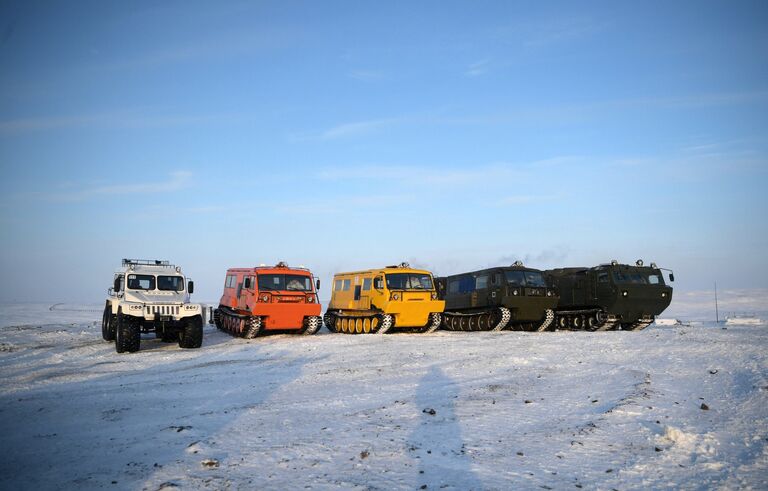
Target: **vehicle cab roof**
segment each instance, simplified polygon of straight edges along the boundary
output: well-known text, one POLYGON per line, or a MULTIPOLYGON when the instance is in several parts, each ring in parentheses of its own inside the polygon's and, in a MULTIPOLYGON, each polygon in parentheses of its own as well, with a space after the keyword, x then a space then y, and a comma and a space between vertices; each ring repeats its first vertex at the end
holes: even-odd
POLYGON ((230 268, 227 270, 227 274, 237 273, 260 274, 293 274, 307 276, 312 276, 312 274, 308 268, 302 267, 290 267, 282 262, 274 266, 261 265, 256 267, 236 268, 230 268))
POLYGON ((116 273, 123 274, 123 273, 150 274, 180 275, 182 274, 181 267, 170 263, 169 261, 163 260, 128 259, 123 259, 121 269, 116 270, 116 273))
POLYGON ((364 275, 373 274, 402 273, 409 273, 433 275, 430 271, 412 268, 406 263, 401 263, 400 265, 386 266, 382 268, 347 272, 336 273, 333 277, 340 276, 364 275))

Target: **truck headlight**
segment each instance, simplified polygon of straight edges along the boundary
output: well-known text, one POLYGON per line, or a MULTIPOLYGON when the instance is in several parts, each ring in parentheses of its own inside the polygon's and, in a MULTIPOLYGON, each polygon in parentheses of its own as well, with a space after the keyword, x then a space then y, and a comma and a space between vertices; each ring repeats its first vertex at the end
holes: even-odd
POLYGON ((436 300, 437 298, 437 294, 436 292, 432 292, 431 294, 431 298, 432 300, 436 300))
POLYGON ((516 296, 520 293, 519 292, 518 290, 513 290, 513 295, 516 296))
POLYGON ((662 298, 664 298, 668 295, 667 294, 666 292, 662 292, 661 294, 662 298))
POLYGON ((622 296, 624 297, 628 297, 628 291, 624 290, 626 291, 622 291, 622 296))
POLYGON ((552 296, 552 291, 547 291, 547 296, 550 297, 552 296))
POLYGON ((393 293, 391 297, 394 300, 399 300, 399 294, 397 293, 393 293))

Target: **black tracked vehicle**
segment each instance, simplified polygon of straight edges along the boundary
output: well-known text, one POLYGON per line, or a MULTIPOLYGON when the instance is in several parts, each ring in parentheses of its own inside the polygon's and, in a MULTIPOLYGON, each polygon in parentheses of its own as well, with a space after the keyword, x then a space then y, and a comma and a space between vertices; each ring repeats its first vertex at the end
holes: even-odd
MULTIPOLYGON (((637 331, 645 328, 653 322, 656 317, 670 305, 673 288, 665 283, 661 268, 652 263, 650 267, 644 266, 642 260, 638 260, 635 265, 620 264, 615 260, 610 263, 590 268, 563 268, 544 271, 549 281, 557 288, 559 295, 559 302, 555 312, 555 323, 559 329, 565 329, 599 331, 620 329, 637 331)), ((674 282, 674 274, 669 270, 665 270, 669 272, 669 280, 674 282)))
POLYGON ((543 331, 553 325, 554 309, 559 301, 556 290, 548 285, 542 271, 524 267, 519 261, 508 267, 497 267, 440 278, 436 278, 438 295, 446 301, 442 325, 445 329, 457 331, 499 331, 506 328, 514 330, 543 331))

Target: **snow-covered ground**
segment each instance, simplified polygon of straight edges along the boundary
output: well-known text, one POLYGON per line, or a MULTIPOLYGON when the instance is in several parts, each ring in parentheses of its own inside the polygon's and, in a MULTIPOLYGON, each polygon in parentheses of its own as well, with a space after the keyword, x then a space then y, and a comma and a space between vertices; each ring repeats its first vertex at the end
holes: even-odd
POLYGON ((100 337, 101 306, 0 305, 0 433, 4 452, 0 464, 0 489, 169 489, 174 487, 224 489, 659 489, 768 489, 768 327, 653 327, 641 332, 451 333, 350 336, 323 332, 313 337, 274 335, 249 341, 232 338, 207 326, 202 349, 187 351, 145 336, 140 353, 119 355, 100 337))

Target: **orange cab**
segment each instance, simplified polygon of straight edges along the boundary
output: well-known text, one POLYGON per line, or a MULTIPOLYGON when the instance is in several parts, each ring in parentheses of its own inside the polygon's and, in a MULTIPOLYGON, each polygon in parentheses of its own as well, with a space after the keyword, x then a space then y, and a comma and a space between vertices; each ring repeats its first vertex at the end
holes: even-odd
POLYGON ((240 337, 252 338, 265 330, 291 331, 308 335, 316 333, 322 325, 321 308, 317 294, 320 284, 307 268, 291 268, 282 261, 273 267, 262 266, 249 268, 232 268, 227 271, 223 293, 218 309, 214 310, 213 320, 218 328, 240 337))

